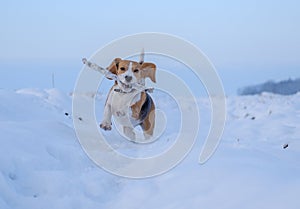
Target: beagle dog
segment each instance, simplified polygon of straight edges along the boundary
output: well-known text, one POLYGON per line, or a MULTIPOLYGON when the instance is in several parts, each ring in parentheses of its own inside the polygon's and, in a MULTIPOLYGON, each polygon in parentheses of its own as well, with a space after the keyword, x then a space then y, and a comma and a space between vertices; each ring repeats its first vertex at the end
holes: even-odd
MULTIPOLYGON (((155 122, 155 106, 153 100, 147 92, 146 88, 142 88, 142 90, 136 89, 135 86, 145 86, 145 79, 150 78, 152 82, 156 82, 155 72, 156 74, 156 65, 152 63, 143 62, 143 59, 139 62, 128 60, 123 60, 120 58, 116 58, 106 69, 111 73, 116 75, 117 78, 114 85, 110 90, 105 105, 103 119, 99 127, 105 130, 111 130, 112 121, 111 123, 112 116, 114 116, 115 121, 122 126, 124 135, 134 141, 136 137, 134 131, 134 127, 140 125, 143 131, 145 139, 149 139, 153 134, 155 122)), ((106 77, 110 79, 112 78, 106 77)))

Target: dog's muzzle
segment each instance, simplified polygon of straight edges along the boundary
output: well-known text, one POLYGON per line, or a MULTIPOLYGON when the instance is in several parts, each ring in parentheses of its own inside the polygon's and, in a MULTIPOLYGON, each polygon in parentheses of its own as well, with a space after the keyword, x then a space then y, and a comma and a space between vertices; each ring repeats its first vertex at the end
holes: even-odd
POLYGON ((125 78, 126 82, 130 82, 132 80, 132 76, 130 76, 126 75, 125 78))
POLYGON ((119 81, 124 89, 131 89, 132 87, 132 85, 131 84, 127 84, 120 81, 119 81))

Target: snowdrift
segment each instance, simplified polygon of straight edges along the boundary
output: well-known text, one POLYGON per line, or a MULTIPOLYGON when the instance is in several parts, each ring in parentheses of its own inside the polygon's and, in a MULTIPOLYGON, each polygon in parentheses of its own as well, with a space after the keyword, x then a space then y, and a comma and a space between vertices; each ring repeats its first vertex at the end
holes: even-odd
MULTIPOLYGON (((0 209, 11 208, 75 208, 102 208, 111 209, 128 208, 133 209, 137 208, 150 209, 156 208, 165 209, 180 209, 184 208, 195 209, 203 208, 234 209, 270 208, 275 209, 284 208, 295 209, 299 207, 300 179, 300 93, 292 96, 282 96, 265 93, 261 95, 229 97, 227 101, 228 115, 225 129, 220 146, 211 159, 204 165, 198 165, 198 157, 209 128, 210 118, 210 104, 208 98, 198 98, 200 110, 201 122, 200 133, 194 148, 184 161, 167 173, 158 177, 141 180, 133 180, 115 176, 106 172, 97 166, 86 156, 77 139, 72 125, 71 96, 56 89, 45 90, 35 89, 24 89, 16 91, 2 90, 0 92, 0 138, 1 142, 0 151, 0 209)), ((113 131, 104 134, 111 139, 115 148, 133 155, 139 153, 139 147, 122 142, 113 131)), ((149 146, 142 148, 145 155, 151 155, 168 147, 172 141, 172 135, 168 134, 149 146)), ((154 99, 158 105, 166 110, 168 115, 173 115, 177 107, 173 103, 158 95, 154 95, 154 99)), ((97 117, 101 118, 102 106, 106 96, 100 95, 97 98, 97 117)), ((176 131, 177 123, 174 119, 168 121, 171 127, 169 133, 176 131)))

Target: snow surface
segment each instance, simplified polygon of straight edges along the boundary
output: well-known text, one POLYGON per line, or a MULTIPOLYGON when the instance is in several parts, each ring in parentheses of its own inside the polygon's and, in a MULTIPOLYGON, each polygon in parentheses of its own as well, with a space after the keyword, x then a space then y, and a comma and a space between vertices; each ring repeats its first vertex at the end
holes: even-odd
MULTIPOLYGON (((0 89, 0 137, 1 141, 0 152, 0 209, 13 208, 71 208, 75 209, 88 208, 118 209, 122 208, 135 209, 181 209, 185 208, 194 209, 204 208, 209 209, 254 209, 276 208, 298 209, 300 204, 300 98, 300 94, 285 96, 266 94, 251 96, 239 96, 227 98, 228 112, 226 125, 222 140, 216 152, 210 160, 204 165, 198 164, 198 157, 209 128, 210 118, 210 104, 207 98, 198 98, 200 110, 201 122, 200 133, 194 148, 184 161, 167 173, 157 177, 140 180, 135 180, 119 177, 106 172, 97 166, 86 156, 77 139, 72 125, 71 102, 71 96, 56 89, 45 90, 35 89, 23 89, 16 91, 12 91, 0 89), (289 145, 284 150, 283 145, 289 145)), ((139 154, 138 149, 142 149, 145 156, 158 153, 172 144, 172 134, 178 128, 178 107, 169 99, 158 94, 153 94, 154 99, 158 107, 165 110, 168 117, 168 125, 166 133, 156 142, 144 147, 126 143, 119 139, 115 131, 104 133, 111 141, 115 148, 132 155, 139 154)), ((97 95, 97 118, 101 119, 105 95, 97 95)))

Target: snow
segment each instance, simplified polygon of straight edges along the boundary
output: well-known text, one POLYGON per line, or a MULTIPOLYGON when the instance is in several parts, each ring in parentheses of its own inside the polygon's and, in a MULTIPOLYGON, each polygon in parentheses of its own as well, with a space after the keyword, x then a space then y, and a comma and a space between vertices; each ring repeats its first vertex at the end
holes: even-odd
MULTIPOLYGON (((119 177, 108 173, 94 164, 86 155, 78 142, 73 127, 71 107, 71 96, 56 89, 22 89, 14 91, 0 89, 0 137, 1 141, 0 152, 0 208, 45 208, 96 208, 117 209, 121 208, 140 209, 150 209, 157 208, 166 209, 199 208, 238 209, 269 208, 276 209, 282 208, 295 209, 299 207, 300 179, 300 94, 284 96, 267 93, 251 96, 232 96, 227 98, 228 112, 225 130, 220 144, 216 152, 208 162, 202 165, 198 164, 199 154, 209 129, 210 111, 210 104, 208 98, 197 98, 200 109, 201 123, 199 136, 194 147, 187 157, 176 167, 170 171, 157 177, 135 180, 119 177), (284 144, 288 144, 287 148, 283 148, 284 144)), ((122 152, 128 154, 146 157, 159 153, 173 144, 172 137, 178 126, 179 117, 175 114, 178 110, 176 104, 169 99, 158 93, 152 95, 158 107, 165 111, 168 123, 166 131, 159 140, 149 145, 139 146, 121 139, 115 130, 103 134, 110 137, 112 146, 122 152)), ((96 114, 99 121, 102 116, 102 110, 106 95, 98 95, 96 114)))

